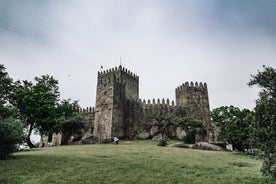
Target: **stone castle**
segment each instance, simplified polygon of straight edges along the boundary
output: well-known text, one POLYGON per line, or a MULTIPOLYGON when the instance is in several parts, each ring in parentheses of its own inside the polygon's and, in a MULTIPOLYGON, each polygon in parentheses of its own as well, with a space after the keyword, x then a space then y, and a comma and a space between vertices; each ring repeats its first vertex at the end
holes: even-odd
MULTIPOLYGON (((152 132, 152 119, 153 115, 167 115, 179 117, 187 117, 196 119, 202 121, 206 132, 201 141, 206 141, 211 142, 212 136, 209 104, 207 84, 205 83, 192 82, 190 83, 186 82, 175 89, 175 102, 168 99, 148 100, 139 100, 139 77, 120 65, 121 66, 104 71, 98 72, 96 98, 96 106, 92 108, 82 109, 80 110, 85 122, 85 126, 81 139, 84 140, 91 138, 95 141, 100 142, 110 142, 115 135, 121 139, 134 139, 138 137, 142 134, 144 138, 151 138, 155 135, 152 132)), ((176 127, 171 127, 167 137, 177 138, 179 129, 176 127)), ((55 145, 60 143, 59 137, 55 135, 51 141, 56 141, 55 145)))

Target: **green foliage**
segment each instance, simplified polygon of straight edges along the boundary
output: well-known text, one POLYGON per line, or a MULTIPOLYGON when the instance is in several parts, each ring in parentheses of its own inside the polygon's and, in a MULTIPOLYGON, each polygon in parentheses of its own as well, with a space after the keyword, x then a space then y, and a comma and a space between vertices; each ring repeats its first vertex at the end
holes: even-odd
POLYGON ((275 152, 270 154, 265 154, 264 159, 263 165, 261 170, 264 175, 272 177, 275 181, 276 177, 276 156, 275 152))
POLYGON ((238 107, 230 106, 224 106, 217 108, 213 109, 211 113, 212 123, 220 128, 220 131, 218 137, 219 140, 225 142, 232 144, 234 148, 239 150, 241 151, 249 148, 250 133, 251 129, 251 125, 254 120, 254 113, 247 109, 240 110, 238 107))
POLYGON ((83 121, 81 116, 78 111, 79 107, 78 103, 76 101, 72 102, 70 100, 64 100, 58 105, 57 110, 57 115, 56 124, 54 128, 54 131, 57 132, 62 132, 63 137, 62 142, 62 144, 67 144, 69 138, 72 134, 76 133, 80 133, 81 128, 83 128, 83 121))
POLYGON ((251 143, 254 147, 259 149, 263 151, 262 154, 264 161, 262 170, 263 174, 264 174, 273 178, 276 180, 276 69, 269 67, 263 66, 263 71, 258 71, 257 75, 252 75, 252 78, 248 84, 250 86, 255 85, 260 86, 261 90, 259 94, 259 99, 256 101, 255 114, 256 121, 252 125, 252 139, 251 143))
POLYGON ((173 116, 167 115, 158 114, 153 116, 154 121, 153 124, 154 126, 158 126, 161 134, 164 135, 166 135, 168 131, 168 129, 170 125, 174 125, 176 120, 173 116))
POLYGON ((20 119, 25 123, 25 126, 28 130, 28 134, 26 137, 26 141, 29 147, 31 148, 35 147, 30 140, 30 136, 34 128, 37 131, 41 134, 51 134, 54 132, 62 132, 64 137, 63 139, 65 144, 69 138, 73 133, 77 133, 83 125, 82 118, 78 112, 79 106, 76 102, 70 102, 70 100, 64 100, 59 105, 59 95, 58 81, 51 76, 47 75, 43 75, 40 77, 35 77, 33 82, 25 80, 13 82, 9 77, 3 65, 0 65, 0 119, 5 118, 19 114, 20 119))
POLYGON ((17 148, 16 146, 23 141, 24 135, 23 131, 23 127, 22 123, 18 120, 11 118, 7 118, 9 119, 4 119, 0 120, 0 159, 5 159, 10 156, 13 152, 17 150, 17 148))
POLYGON ((21 122, 15 119, 17 115, 17 111, 16 110, 9 102, 9 97, 13 88, 13 82, 6 71, 4 66, 0 64, 0 118, 0 159, 5 159, 11 155, 15 150, 16 152, 16 145, 22 141, 24 133, 23 132, 23 128, 21 122))
POLYGON ((12 80, 8 75, 8 74, 5 70, 6 68, 2 65, 0 64, 0 101, 0 119, 9 118, 7 117, 14 116, 14 112, 15 112, 13 107, 9 104, 9 95, 11 91, 13 86, 12 85, 12 80))
POLYGON ((167 144, 167 139, 161 139, 158 144, 158 146, 167 146, 168 142, 167 144))
POLYGON ((35 128, 39 130, 39 132, 43 133, 47 133, 51 128, 54 124, 56 107, 59 99, 58 82, 52 76, 44 75, 40 77, 35 77, 35 83, 28 81, 16 81, 16 87, 12 96, 13 102, 19 110, 21 114, 28 124, 34 124, 35 128))
POLYGON ((55 116, 56 108, 59 99, 58 82, 52 76, 44 75, 40 77, 35 77, 35 83, 26 80, 22 81, 18 81, 14 83, 14 87, 11 95, 10 96, 11 103, 18 108, 22 120, 26 122, 26 126, 29 128, 27 138, 27 142, 30 147, 34 147, 30 140, 31 133, 34 128, 42 134, 46 133, 52 130, 55 123, 56 114, 55 116))
POLYGON ((196 135, 195 131, 193 131, 189 130, 187 133, 187 134, 183 139, 184 143, 190 144, 194 144, 196 141, 196 135))
POLYGON ((258 69, 258 73, 255 75, 251 75, 252 78, 248 84, 250 86, 256 85, 261 88, 261 93, 258 95, 263 96, 267 95, 273 98, 276 98, 276 69, 268 66, 263 65, 263 71, 259 71, 258 69))
POLYGON ((169 115, 156 115, 152 118, 156 121, 154 121, 153 125, 158 126, 160 131, 162 135, 167 135, 168 129, 170 126, 181 127, 186 133, 186 135, 183 140, 185 143, 192 144, 196 142, 196 136, 202 134, 204 134, 204 130, 203 123, 200 121, 196 120, 192 118, 182 118, 169 115))
POLYGON ((182 128, 186 132, 186 136, 184 137, 183 141, 188 144, 194 144, 196 141, 196 136, 204 134, 204 130, 203 123, 201 121, 193 119, 194 118, 178 118, 177 121, 177 126, 182 128))

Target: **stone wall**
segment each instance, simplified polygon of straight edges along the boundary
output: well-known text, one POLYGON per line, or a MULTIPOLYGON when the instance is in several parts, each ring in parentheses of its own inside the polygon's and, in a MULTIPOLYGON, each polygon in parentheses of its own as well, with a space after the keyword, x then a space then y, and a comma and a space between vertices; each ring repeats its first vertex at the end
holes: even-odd
POLYGON ((85 109, 80 109, 79 111, 82 116, 84 123, 84 127, 82 131, 82 136, 81 134, 82 139, 91 139, 93 135, 94 126, 95 116, 95 111, 94 107, 90 107, 85 109))
MULTIPOLYGON (((135 100, 124 100, 122 104, 118 105, 116 100, 114 101, 115 103, 113 107, 119 109, 123 108, 123 114, 120 114, 121 122, 120 124, 113 120, 112 127, 113 131, 110 137, 111 140, 114 135, 122 139, 133 139, 137 138, 140 133, 145 132, 149 133, 151 138, 152 136, 150 133, 152 129, 152 125, 154 120, 153 117, 157 115, 169 116, 182 117, 189 117, 197 119, 203 121, 206 131, 208 131, 207 127, 209 126, 210 120, 204 116, 198 116, 199 118, 194 114, 187 114, 191 113, 191 109, 187 106, 175 105, 174 101, 167 100, 163 99, 162 100, 158 99, 148 100, 144 100, 140 100, 133 101, 135 100)), ((176 132, 181 132, 177 126, 169 126, 168 136, 172 138, 179 138, 176 132)), ((94 124, 91 124, 87 121, 94 122, 92 117, 88 117, 94 113, 88 114, 86 113, 86 125, 89 124, 92 128, 94 124)), ((205 137, 200 140, 208 141, 208 137, 205 137)), ((112 117, 117 117, 118 119, 119 114, 116 114, 112 117)), ((194 111, 197 113, 200 111, 194 111)), ((97 136, 96 138, 98 143, 97 136)))
POLYGON ((113 108, 114 82, 114 76, 110 74, 112 73, 108 73, 104 75, 99 74, 98 77, 97 89, 96 96, 96 100, 95 117, 93 134, 101 140, 110 139, 111 132, 112 118, 113 108))

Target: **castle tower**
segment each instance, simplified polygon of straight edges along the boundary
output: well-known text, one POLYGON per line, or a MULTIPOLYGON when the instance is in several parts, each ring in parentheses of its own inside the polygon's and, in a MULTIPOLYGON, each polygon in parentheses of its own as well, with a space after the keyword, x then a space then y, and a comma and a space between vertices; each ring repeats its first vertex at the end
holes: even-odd
POLYGON ((110 142, 113 136, 124 137, 124 105, 127 100, 137 100, 139 96, 139 77, 135 75, 131 72, 127 70, 121 66, 102 72, 98 72, 98 77, 96 97, 95 118, 93 136, 100 142, 110 142))
MULTIPOLYGON (((191 82, 190 85, 187 81, 185 84, 183 84, 177 88, 176 88, 175 92, 176 96, 176 105, 179 106, 183 106, 185 107, 187 112, 187 116, 196 119, 203 121, 206 130, 208 135, 208 129, 209 130, 211 125, 210 114, 210 109, 209 105, 208 92, 207 85, 205 82, 204 84, 196 82, 195 83, 191 82)), ((208 136, 207 134, 207 140, 208 138, 209 140, 208 136)))

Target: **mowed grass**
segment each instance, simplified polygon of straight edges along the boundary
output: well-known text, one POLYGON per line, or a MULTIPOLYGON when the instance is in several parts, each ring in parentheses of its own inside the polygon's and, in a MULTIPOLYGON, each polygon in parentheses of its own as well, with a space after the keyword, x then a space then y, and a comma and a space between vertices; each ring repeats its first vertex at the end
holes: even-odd
POLYGON ((250 184, 259 183, 274 183, 268 179, 262 176, 260 172, 261 162, 253 157, 237 153, 225 152, 205 151, 188 149, 171 147, 159 147, 156 142, 148 141, 136 141, 130 142, 128 141, 122 142, 117 146, 113 144, 65 146, 53 147, 20 152, 16 153, 10 160, 0 160, 0 183, 74 183, 167 183, 185 183, 189 184, 194 183, 198 184, 231 183, 246 183, 250 184))

